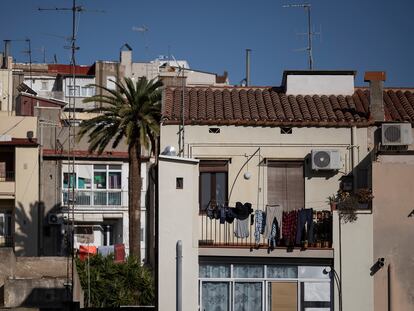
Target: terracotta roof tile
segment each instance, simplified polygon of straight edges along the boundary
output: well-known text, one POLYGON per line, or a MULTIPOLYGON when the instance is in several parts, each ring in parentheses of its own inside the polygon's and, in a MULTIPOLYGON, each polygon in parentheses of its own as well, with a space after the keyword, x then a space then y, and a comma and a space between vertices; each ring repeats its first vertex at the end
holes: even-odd
MULTIPOLYGON (((191 124, 220 125, 292 126, 331 126, 338 127, 355 125, 360 126, 366 126, 370 124, 369 113, 369 89, 356 89, 354 94, 345 96, 339 95, 323 96, 315 95, 287 95, 279 89, 268 87, 264 88, 252 87, 248 88, 234 87, 222 87, 195 88, 188 87, 185 91, 186 118, 191 124)), ((384 93, 384 107, 386 120, 393 121, 409 121, 414 123, 414 90, 387 89, 384 93)), ((174 124, 181 122, 182 92, 180 88, 165 88, 163 106, 163 119, 165 123, 174 124)))
MULTIPOLYGON (((275 111, 275 109, 273 105, 271 96, 270 95, 268 90, 265 90, 262 92, 263 96, 264 103, 266 107, 268 119, 272 120, 276 120, 277 118, 275 111)), ((259 92, 261 91, 259 90, 258 90, 259 92)))

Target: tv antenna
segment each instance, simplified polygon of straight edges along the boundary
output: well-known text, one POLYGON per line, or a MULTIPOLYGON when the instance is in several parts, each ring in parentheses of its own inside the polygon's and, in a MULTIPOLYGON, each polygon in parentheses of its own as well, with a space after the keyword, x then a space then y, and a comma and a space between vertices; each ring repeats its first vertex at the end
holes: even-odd
POLYGON ((72 11, 72 34, 70 39, 71 61, 70 60, 72 80, 71 87, 69 93, 69 115, 68 146, 68 169, 69 173, 68 198, 67 202, 68 206, 68 221, 65 232, 68 252, 67 271, 67 280, 66 284, 68 291, 72 293, 72 301, 74 293, 73 289, 74 271, 74 219, 74 214, 76 199, 75 186, 75 182, 74 178, 75 174, 75 158, 76 136, 75 128, 76 114, 75 116, 76 108, 76 51, 80 49, 76 44, 78 28, 77 21, 77 14, 87 11, 88 12, 105 12, 100 10, 85 10, 84 7, 76 4, 76 0, 72 0, 72 7, 37 8, 40 11, 72 11), (69 254, 71 254, 71 263, 72 269, 70 269, 69 258, 69 254))
POLYGON ((185 103, 186 83, 185 78, 185 64, 180 65, 180 64, 173 55, 171 55, 178 68, 178 71, 176 77, 175 75, 175 79, 179 77, 181 73, 182 82, 181 89, 182 92, 181 97, 182 110, 181 113, 182 122, 179 126, 179 129, 177 133, 179 135, 178 138, 179 149, 178 152, 178 156, 185 157, 185 112, 186 108, 185 103))
POLYGON ((312 37, 315 35, 321 34, 312 31, 311 18, 311 4, 309 3, 304 3, 302 4, 288 4, 281 6, 284 8, 302 8, 306 11, 307 15, 307 22, 308 30, 306 34, 308 38, 308 44, 306 48, 302 50, 304 50, 308 52, 308 58, 309 70, 313 70, 313 58, 312 37))

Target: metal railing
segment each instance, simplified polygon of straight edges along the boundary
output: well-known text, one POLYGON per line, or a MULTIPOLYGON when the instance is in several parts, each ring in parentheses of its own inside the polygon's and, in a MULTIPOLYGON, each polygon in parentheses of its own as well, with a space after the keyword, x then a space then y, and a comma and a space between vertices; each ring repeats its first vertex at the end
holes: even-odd
POLYGON ((123 191, 101 191, 75 190, 74 196, 69 190, 63 190, 62 193, 63 201, 63 205, 67 205, 73 201, 74 205, 79 206, 121 206, 123 202, 123 191))
MULTIPOLYGON (((210 218, 204 211, 200 211, 199 220, 200 235, 199 236, 199 247, 221 247, 225 248, 229 247, 242 248, 270 248, 269 241, 262 234, 258 235, 260 240, 256 241, 255 236, 255 218, 252 222, 249 215, 248 221, 248 236, 244 238, 237 237, 235 233, 238 219, 236 219, 231 223, 225 221, 220 223, 220 219, 210 218)), ((313 219, 313 234, 314 242, 306 245, 285 245, 283 239, 280 239, 277 247, 283 247, 330 248, 332 245, 332 218, 329 211, 315 211, 313 219)), ((282 234, 280 231, 280 237, 282 234)))
POLYGON ((2 171, 4 172, 0 172, 0 182, 14 182, 15 180, 15 172, 13 171, 2 171))

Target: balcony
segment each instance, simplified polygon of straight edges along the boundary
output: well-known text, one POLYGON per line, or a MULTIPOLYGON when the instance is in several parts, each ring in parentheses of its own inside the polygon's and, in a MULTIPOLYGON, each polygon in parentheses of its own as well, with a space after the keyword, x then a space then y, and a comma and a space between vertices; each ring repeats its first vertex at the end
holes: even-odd
POLYGON ((75 206, 121 206, 125 205, 124 201, 123 196, 125 192, 119 191, 97 191, 79 190, 75 190, 74 199, 72 193, 65 189, 62 193, 63 201, 63 205, 67 206, 70 203, 74 203, 75 206))
POLYGON ((0 170, 0 198, 4 197, 8 198, 9 197, 13 197, 15 193, 15 172, 13 171, 5 171, 1 172, 0 170))
MULTIPOLYGON (((258 243, 256 243, 255 236, 255 225, 256 219, 252 222, 249 216, 248 235, 246 238, 238 238, 235 233, 237 219, 231 223, 225 222, 221 224, 220 219, 215 219, 205 213, 200 213, 199 218, 200 233, 199 238, 199 248, 239 248, 260 249, 271 249, 276 248, 295 249, 330 249, 332 246, 332 216, 330 211, 314 211, 313 216, 313 244, 303 240, 300 244, 292 243, 286 243, 282 236, 278 241, 276 245, 269 245, 269 241, 264 238, 263 234, 260 234, 258 243)), ((302 233, 310 239, 305 231, 302 233)), ((214 214, 219 216, 219 213, 214 214)))

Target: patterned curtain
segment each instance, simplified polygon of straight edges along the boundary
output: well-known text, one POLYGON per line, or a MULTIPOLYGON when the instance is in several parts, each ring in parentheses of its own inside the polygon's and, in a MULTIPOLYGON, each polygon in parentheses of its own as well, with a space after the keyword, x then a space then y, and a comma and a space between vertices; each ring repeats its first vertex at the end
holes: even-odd
POLYGON ((202 287, 202 309, 200 310, 207 311, 229 311, 229 283, 225 282, 203 282, 202 287))
POLYGON ((237 282, 239 283, 235 283, 235 293, 234 310, 241 311, 262 311, 262 283, 241 283, 237 282))

